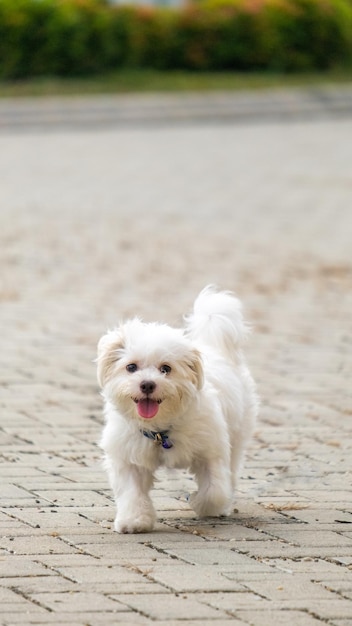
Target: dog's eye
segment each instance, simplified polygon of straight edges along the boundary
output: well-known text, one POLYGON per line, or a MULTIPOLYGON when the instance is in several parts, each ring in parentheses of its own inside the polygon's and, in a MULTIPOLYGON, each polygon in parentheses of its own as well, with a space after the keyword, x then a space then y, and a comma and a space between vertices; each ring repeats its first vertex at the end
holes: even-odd
POLYGON ((163 364, 160 368, 160 372, 165 374, 169 374, 171 371, 171 367, 169 365, 165 364, 163 364))
POLYGON ((135 363, 131 363, 126 366, 126 370, 130 373, 132 373, 136 372, 138 368, 136 364, 135 363))

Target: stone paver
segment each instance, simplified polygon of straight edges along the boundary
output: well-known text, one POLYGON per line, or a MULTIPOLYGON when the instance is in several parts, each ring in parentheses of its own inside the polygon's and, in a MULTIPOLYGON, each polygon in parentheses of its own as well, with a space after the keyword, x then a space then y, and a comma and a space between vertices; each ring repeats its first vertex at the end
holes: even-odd
MULTIPOLYGON (((1 626, 47 624, 78 626, 114 624, 173 626, 180 623, 249 626, 350 626, 352 622, 352 498, 351 494, 352 368, 352 118, 335 116, 347 93, 342 91, 324 120, 309 95, 288 99, 312 107, 313 113, 275 122, 275 106, 260 119, 260 97, 252 106, 251 124, 237 123, 242 115, 224 115, 225 102, 195 100, 190 116, 167 110, 165 99, 160 104, 164 124, 152 124, 159 101, 151 97, 145 125, 138 102, 127 124, 112 116, 96 127, 107 101, 95 100, 82 109, 83 123, 74 126, 81 112, 78 100, 65 110, 65 123, 53 117, 63 104, 42 101, 37 109, 25 101, 9 114, 9 104, 0 103, 5 129, 0 136, 0 318, 1 322, 0 381, 0 622, 1 626), (262 398, 261 413, 239 486, 236 510, 230 519, 197 520, 187 503, 195 484, 186 472, 159 473, 153 496, 159 516, 154 533, 124 537, 112 532, 114 506, 96 444, 103 423, 94 362, 97 339, 121 317, 135 315, 177 323, 199 290, 210 281, 237 292, 255 329, 248 345, 248 358, 262 398)), ((240 96, 236 106, 245 110, 246 96, 240 96)))

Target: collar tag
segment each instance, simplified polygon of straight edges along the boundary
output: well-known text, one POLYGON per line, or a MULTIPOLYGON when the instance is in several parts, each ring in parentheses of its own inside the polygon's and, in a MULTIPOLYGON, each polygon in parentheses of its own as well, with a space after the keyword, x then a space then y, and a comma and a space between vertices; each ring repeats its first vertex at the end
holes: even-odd
POLYGON ((169 431, 158 431, 160 432, 155 431, 141 430, 140 432, 146 437, 152 440, 156 445, 160 445, 165 449, 169 449, 173 447, 173 443, 168 439, 169 431))

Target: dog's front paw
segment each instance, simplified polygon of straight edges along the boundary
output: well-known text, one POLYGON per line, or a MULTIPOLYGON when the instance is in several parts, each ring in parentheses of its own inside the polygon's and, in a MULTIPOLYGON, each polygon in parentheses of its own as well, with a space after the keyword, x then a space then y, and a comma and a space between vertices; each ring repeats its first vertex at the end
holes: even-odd
POLYGON ((196 493, 191 495, 190 500, 190 504, 193 509, 199 518, 208 517, 215 517, 226 516, 230 514, 231 508, 232 498, 224 493, 212 493, 210 490, 205 493, 196 493))
POLYGON ((123 517, 117 516, 115 520, 114 527, 115 531, 122 534, 126 534, 141 533, 149 532, 153 529, 155 521, 155 515, 150 513, 151 514, 142 514, 138 516, 134 517, 123 517))

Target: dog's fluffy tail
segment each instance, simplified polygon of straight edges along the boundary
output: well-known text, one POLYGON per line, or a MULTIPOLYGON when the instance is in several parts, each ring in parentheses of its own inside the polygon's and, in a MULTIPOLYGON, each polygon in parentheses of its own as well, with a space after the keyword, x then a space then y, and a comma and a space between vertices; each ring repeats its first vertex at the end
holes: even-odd
POLYGON ((217 291, 215 287, 209 286, 201 291, 194 304, 194 308, 193 313, 186 317, 186 333, 193 340, 207 345, 232 360, 237 361, 240 351, 241 345, 249 334, 250 330, 243 320, 241 302, 233 295, 229 292, 223 291, 217 291))

